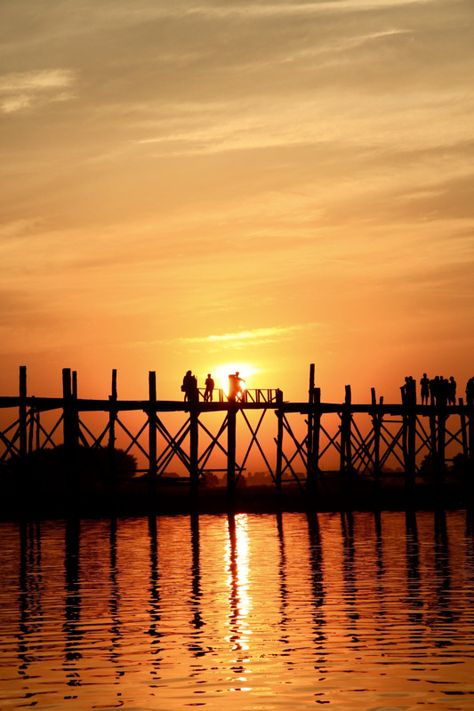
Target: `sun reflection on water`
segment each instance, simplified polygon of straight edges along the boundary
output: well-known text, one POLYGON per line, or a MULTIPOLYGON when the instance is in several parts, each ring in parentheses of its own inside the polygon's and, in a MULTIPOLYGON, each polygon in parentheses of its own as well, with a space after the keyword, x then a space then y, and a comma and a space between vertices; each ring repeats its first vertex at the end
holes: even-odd
POLYGON ((251 672, 248 667, 249 659, 249 639, 252 632, 249 625, 249 615, 252 606, 252 602, 249 592, 249 554, 248 519, 246 514, 228 515, 228 539, 225 552, 227 572, 227 585, 229 593, 229 606, 228 623, 229 633, 226 639, 231 645, 231 651, 236 654, 233 658, 232 670, 236 676, 232 677, 234 682, 239 682, 238 686, 231 687, 231 691, 251 691, 251 687, 239 685, 248 683, 248 676, 251 672))

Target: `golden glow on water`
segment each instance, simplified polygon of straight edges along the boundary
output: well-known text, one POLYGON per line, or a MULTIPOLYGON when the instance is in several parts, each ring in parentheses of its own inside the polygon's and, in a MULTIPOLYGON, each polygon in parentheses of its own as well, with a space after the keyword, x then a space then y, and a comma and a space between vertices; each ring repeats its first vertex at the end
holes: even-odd
POLYGON ((196 704, 208 709, 248 710, 305 709, 317 702, 341 708, 413 708, 423 703, 434 708, 471 709, 474 696, 474 533, 473 520, 464 513, 362 514, 193 516, 28 524, 0 524, 2 585, 0 589, 0 708, 16 709, 31 705, 58 710, 85 711, 91 708, 133 708, 176 711, 196 704))
POLYGON ((229 600, 228 627, 229 633, 227 637, 234 655, 233 662, 234 681, 239 683, 238 687, 231 686, 232 691, 251 691, 251 687, 246 685, 249 680, 250 669, 248 667, 250 660, 247 654, 249 650, 249 640, 251 633, 248 617, 251 610, 251 599, 249 595, 249 556, 248 525, 247 514, 228 517, 228 541, 226 547, 226 567, 228 572, 227 581, 229 600))

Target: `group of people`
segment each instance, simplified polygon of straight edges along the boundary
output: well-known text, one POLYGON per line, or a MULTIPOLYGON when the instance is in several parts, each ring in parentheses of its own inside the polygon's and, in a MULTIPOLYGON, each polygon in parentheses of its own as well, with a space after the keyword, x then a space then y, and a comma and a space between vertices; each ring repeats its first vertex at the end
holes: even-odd
MULTIPOLYGON (((184 394, 184 401, 197 402, 199 399, 199 390, 197 377, 193 374, 191 370, 188 370, 185 375, 181 386, 181 390, 184 394)), ((244 385, 245 381, 240 377, 239 371, 228 375, 229 380, 228 399, 236 401, 242 400, 244 391, 244 385)), ((215 381, 209 372, 205 381, 204 402, 212 402, 215 385, 215 381)))
MULTIPOLYGON (((191 370, 188 370, 185 375, 181 387, 181 391, 184 392, 184 401, 194 402, 198 401, 199 397, 198 378, 193 374, 191 370)), ((205 382, 204 400, 207 402, 213 400, 213 394, 215 386, 215 383, 210 372, 208 373, 205 382)))
POLYGON ((456 405, 456 395, 457 385, 454 377, 450 375, 449 379, 438 375, 430 379, 426 373, 424 373, 420 381, 421 397, 422 405, 430 402, 436 405, 445 404, 452 405, 456 405))
MULTIPOLYGON (((432 378, 428 377, 427 373, 423 373, 423 376, 420 381, 421 405, 431 404, 438 405, 455 405, 457 385, 454 376, 447 378, 438 375, 432 378)), ((402 394, 407 400, 416 401, 416 380, 411 376, 407 376, 402 387, 402 394)), ((474 403, 474 376, 467 381, 466 388, 466 400, 467 404, 472 406, 474 403)))

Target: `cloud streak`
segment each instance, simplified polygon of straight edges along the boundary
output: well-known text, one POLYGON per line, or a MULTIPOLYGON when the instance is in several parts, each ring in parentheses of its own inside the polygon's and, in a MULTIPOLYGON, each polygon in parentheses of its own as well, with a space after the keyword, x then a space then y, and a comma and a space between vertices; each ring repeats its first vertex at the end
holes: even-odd
POLYGON ((71 88, 75 84, 76 75, 71 69, 54 69, 42 70, 19 73, 11 73, 0 76, 0 110, 7 114, 17 112, 43 102, 50 102, 63 101, 72 98, 71 88))
POLYGON ((305 323, 303 324, 296 324, 289 326, 277 326, 233 332, 196 337, 185 337, 178 339, 181 343, 204 344, 230 344, 234 345, 245 342, 247 345, 265 342, 285 339, 296 333, 307 330, 312 330, 321 325, 317 323, 305 323))

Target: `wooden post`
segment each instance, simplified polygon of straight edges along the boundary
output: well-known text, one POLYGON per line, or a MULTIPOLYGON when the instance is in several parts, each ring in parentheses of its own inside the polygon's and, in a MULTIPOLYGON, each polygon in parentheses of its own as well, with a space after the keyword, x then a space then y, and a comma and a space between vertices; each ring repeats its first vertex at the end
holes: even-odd
POLYGON ((148 425, 149 445, 148 450, 149 458, 149 476, 154 479, 156 477, 157 469, 157 423, 156 400, 156 371, 150 371, 148 376, 149 394, 148 421, 148 425))
POLYGON ((35 415, 35 447, 37 451, 39 451, 41 446, 40 439, 41 434, 40 417, 40 410, 36 408, 35 415))
POLYGON ((77 400, 78 394, 78 393, 77 371, 73 370, 72 373, 72 379, 71 383, 72 393, 72 397, 77 400))
MULTIPOLYGON (((281 490, 283 461, 283 435, 284 431, 283 422, 283 412, 280 408, 276 410, 277 422, 277 436, 276 443, 277 447, 276 452, 276 469, 275 476, 276 486, 278 490, 281 490)), ((280 406, 283 402, 283 395, 282 391, 278 389, 276 393, 276 400, 280 406)))
POLYGON ((229 496, 232 497, 234 493, 235 487, 236 450, 236 421, 237 407, 233 402, 229 402, 228 412, 227 435, 227 491, 229 496))
POLYGON ((380 437, 381 425, 379 413, 377 411, 376 392, 373 386, 371 390, 372 418, 372 422, 374 441, 374 462, 373 464, 374 468, 373 473, 376 478, 380 478, 380 437))
POLYGON ((27 405, 26 401, 27 395, 27 366, 20 366, 19 371, 19 449, 20 457, 26 457, 28 449, 28 433, 27 410, 27 405))
POLYGON ((33 451, 34 436, 35 424, 36 418, 34 405, 31 405, 28 414, 28 452, 30 455, 33 451))
POLYGON ((445 461, 445 451, 446 429, 446 421, 447 417, 446 408, 446 403, 443 401, 438 407, 438 431, 437 454, 437 473, 440 477, 444 475, 446 462, 445 461))
POLYGON ((315 482, 319 471, 320 434, 321 422, 321 412, 320 408, 321 398, 321 389, 319 388, 314 388, 313 395, 313 415, 312 438, 311 455, 312 453, 311 468, 311 475, 313 482, 315 482))
POLYGON ((416 470, 416 387, 410 389, 407 400, 406 407, 408 408, 407 413, 407 456, 406 460, 408 481, 413 482, 416 470))
POLYGON ((431 460, 431 469, 434 474, 438 469, 437 441, 436 418, 435 410, 435 406, 432 401, 430 408, 429 420, 430 426, 430 438, 431 460))
POLYGON ((469 457, 469 452, 467 434, 466 417, 464 407, 464 402, 462 397, 459 399, 460 417, 461 439, 462 441, 463 455, 464 460, 466 463, 469 457))
POLYGON ((112 372, 111 389, 111 393, 109 396, 110 407, 109 412, 108 450, 109 456, 109 468, 111 474, 115 474, 116 470, 115 450, 116 434, 116 429, 117 411, 116 404, 118 395, 117 394, 117 370, 113 368, 112 372))
POLYGON ((470 472, 474 474, 474 406, 471 404, 468 408, 468 438, 469 458, 469 462, 470 472))
POLYGON ((74 457, 77 448, 79 431, 78 419, 78 415, 73 396, 71 372, 70 368, 62 368, 62 375, 63 397, 63 441, 65 450, 68 457, 74 457))
POLYGON ((198 455, 199 444, 198 439, 198 430, 199 426, 198 421, 198 402, 191 402, 190 407, 190 475, 191 487, 193 491, 197 491, 199 480, 198 455))
POLYGON ((310 367, 309 378, 308 399, 309 409, 308 407, 307 430, 307 459, 306 463, 307 475, 307 481, 308 485, 312 485, 313 481, 313 453, 312 449, 313 445, 313 437, 314 415, 312 406, 314 401, 315 375, 315 364, 311 362, 310 367))
POLYGON ((342 407, 341 418, 341 432, 340 445, 341 449, 340 456, 340 472, 347 472, 352 470, 351 432, 351 385, 345 385, 345 400, 342 407))

